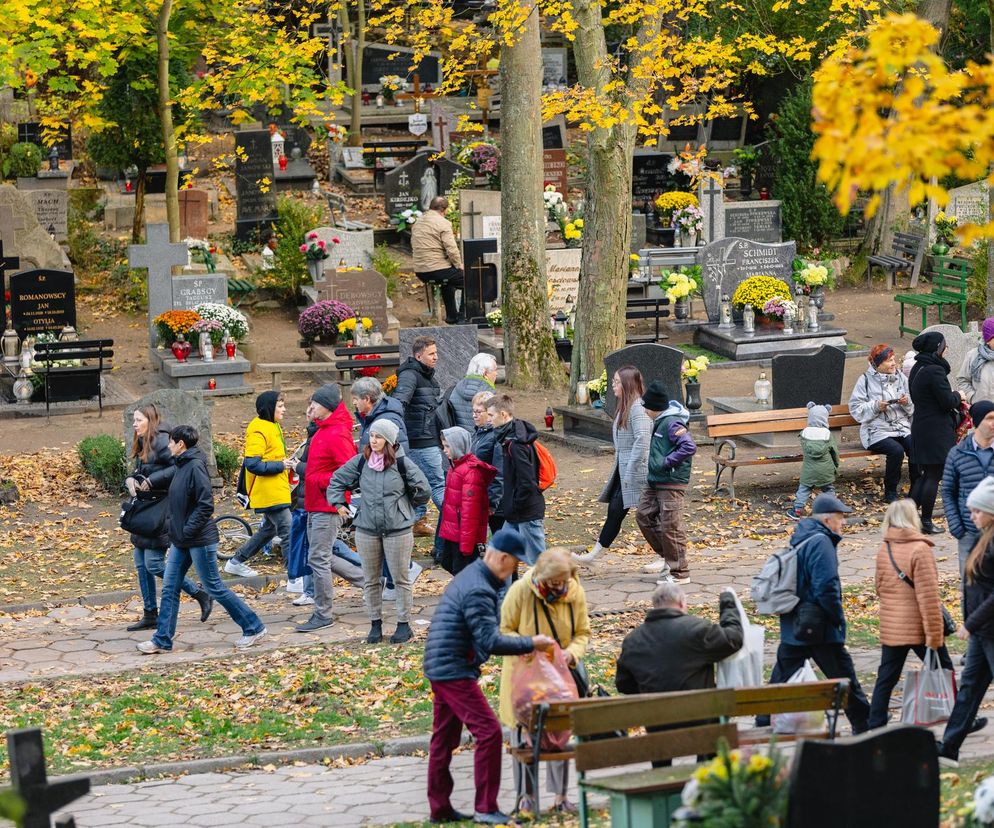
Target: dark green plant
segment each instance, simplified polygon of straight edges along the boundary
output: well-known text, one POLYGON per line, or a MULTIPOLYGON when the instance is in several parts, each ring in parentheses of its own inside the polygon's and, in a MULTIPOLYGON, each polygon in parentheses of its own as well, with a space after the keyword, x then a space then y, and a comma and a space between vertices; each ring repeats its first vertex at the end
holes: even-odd
POLYGON ((769 137, 775 161, 773 187, 774 196, 781 200, 784 238, 797 240, 798 247, 824 246, 841 233, 845 221, 832 202, 825 186, 816 180, 817 164, 810 158, 815 138, 811 129, 812 83, 808 80, 798 85, 784 100, 777 120, 771 125, 769 137))
POLYGON ((98 435, 82 439, 77 447, 78 456, 85 472, 95 479, 107 490, 116 493, 121 489, 127 472, 125 447, 123 441, 109 435, 98 435))
POLYGON ((387 296, 393 297, 398 287, 398 277, 401 267, 400 262, 391 252, 386 242, 375 246, 371 259, 373 268, 385 277, 386 283, 387 296))
POLYGON ((257 286, 272 290, 282 300, 289 303, 296 303, 300 286, 311 282, 305 255, 300 249, 306 233, 322 223, 323 211, 320 206, 310 204, 302 200, 285 196, 279 198, 277 204, 277 245, 274 268, 260 273, 257 279, 257 286))
POLYGON ((27 142, 14 143, 10 149, 4 163, 4 174, 8 177, 35 177, 40 170, 42 161, 41 150, 36 144, 27 142))
POLYGON ((216 462, 219 474, 227 482, 231 482, 235 477, 241 465, 241 459, 238 451, 215 440, 213 444, 216 462))
POLYGON ((733 150, 734 157, 739 170, 740 175, 752 175, 755 171, 759 162, 759 155, 756 149, 750 146, 741 147, 733 150))

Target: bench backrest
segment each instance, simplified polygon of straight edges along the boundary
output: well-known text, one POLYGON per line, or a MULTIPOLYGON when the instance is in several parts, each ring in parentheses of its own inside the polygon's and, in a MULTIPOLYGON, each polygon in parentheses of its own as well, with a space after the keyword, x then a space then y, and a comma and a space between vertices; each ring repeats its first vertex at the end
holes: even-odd
POLYGON ((68 342, 40 343, 35 345, 35 360, 46 367, 55 362, 70 360, 99 360, 99 366, 81 366, 103 370, 105 366, 105 361, 109 361, 113 355, 113 339, 103 340, 83 340, 68 342))
POLYGON ((714 752, 717 741, 723 737, 732 748, 738 744, 738 730, 734 722, 728 722, 735 709, 734 690, 722 689, 632 696, 611 703, 574 706, 571 712, 571 726, 577 741, 575 761, 577 770, 582 772, 598 769, 714 752), (591 740, 591 737, 642 727, 653 728, 671 725, 669 730, 591 740))
MULTIPOLYGON (((807 425, 808 410, 804 408, 774 409, 766 411, 708 415, 707 420, 707 435, 714 438, 774 432, 801 432, 807 425)), ((859 425, 851 415, 847 404, 832 405, 829 420, 829 428, 839 428, 859 425)))
POLYGON ((733 691, 735 696, 735 716, 751 717, 776 713, 787 713, 838 709, 844 706, 848 692, 848 679, 834 679, 824 681, 765 685, 760 687, 737 688, 733 691))
POLYGON ((909 259, 915 259, 923 249, 924 243, 924 237, 916 234, 911 234, 899 232, 894 234, 892 242, 892 251, 895 256, 902 256, 909 259))
POLYGON ((957 257, 935 256, 933 260, 933 266, 930 272, 930 278, 933 284, 931 293, 937 296, 954 299, 965 299, 967 294, 967 283, 971 268, 971 263, 968 259, 957 257))

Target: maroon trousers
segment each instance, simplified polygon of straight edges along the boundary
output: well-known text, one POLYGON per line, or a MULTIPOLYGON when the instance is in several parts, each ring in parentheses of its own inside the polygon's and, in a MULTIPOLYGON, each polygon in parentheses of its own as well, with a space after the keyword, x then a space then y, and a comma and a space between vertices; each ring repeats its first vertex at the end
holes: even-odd
POLYGON ((430 681, 433 694, 433 728, 430 745, 428 771, 428 797, 431 819, 441 819, 450 815, 453 810, 450 799, 453 788, 450 764, 453 751, 459 744, 464 723, 476 742, 474 762, 475 812, 486 813, 498 811, 503 736, 500 724, 476 681, 469 678, 450 681, 430 681))

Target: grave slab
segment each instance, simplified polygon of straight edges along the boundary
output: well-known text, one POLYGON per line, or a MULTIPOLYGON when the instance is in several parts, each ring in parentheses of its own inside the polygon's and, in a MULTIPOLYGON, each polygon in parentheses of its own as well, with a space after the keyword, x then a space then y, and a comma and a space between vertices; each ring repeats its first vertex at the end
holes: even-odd
POLYGON ((45 190, 41 189, 26 192, 25 196, 34 213, 39 225, 51 236, 57 241, 65 241, 68 233, 68 190, 45 190))
POLYGON ((959 371, 968 352, 981 343, 982 335, 979 330, 963 332, 957 325, 939 324, 926 328, 921 332, 938 332, 945 338, 947 345, 944 357, 951 367, 950 381, 955 383, 955 376, 959 371))
POLYGON ((788 336, 781 330, 762 330, 758 328, 753 335, 747 335, 740 324, 726 330, 711 324, 697 327, 694 334, 695 344, 734 360, 767 359, 786 352, 811 352, 824 345, 829 345, 845 350, 847 330, 833 327, 822 327, 817 331, 796 331, 788 336))
POLYGON ((718 322, 720 301, 723 295, 733 296, 738 285, 747 278, 758 275, 770 275, 785 281, 789 287, 793 260, 796 254, 796 245, 793 241, 780 244, 761 243, 739 238, 729 237, 708 244, 698 252, 698 261, 702 269, 702 292, 709 321, 718 322))
POLYGON ((609 417, 613 417, 616 410, 617 402, 611 386, 611 377, 620 368, 630 364, 641 372, 646 388, 653 380, 661 380, 667 389, 670 399, 678 399, 682 404, 684 400, 683 384, 680 375, 684 354, 679 349, 656 343, 640 343, 622 348, 605 355, 604 363, 608 378, 607 393, 605 401, 605 409, 609 417))
POLYGON ((413 340, 419 336, 431 336, 436 340, 439 354, 435 375, 443 391, 465 377, 470 360, 479 352, 476 325, 453 325, 445 326, 400 329, 399 338, 400 351, 399 356, 401 364, 412 354, 411 347, 413 340))
POLYGON ((180 233, 183 238, 206 239, 208 232, 208 194, 205 190, 197 189, 181 189, 178 193, 180 217, 180 233))

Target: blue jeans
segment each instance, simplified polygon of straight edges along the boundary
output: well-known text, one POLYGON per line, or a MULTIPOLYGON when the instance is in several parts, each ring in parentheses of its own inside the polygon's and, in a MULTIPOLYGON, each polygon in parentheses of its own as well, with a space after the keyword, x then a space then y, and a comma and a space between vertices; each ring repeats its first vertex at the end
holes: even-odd
POLYGON ((966 656, 966 663, 961 674, 955 704, 943 734, 940 755, 952 758, 958 758, 960 747, 970 731, 986 692, 991 683, 994 666, 994 640, 977 635, 970 635, 966 656))
POLYGON ((798 487, 795 497, 794 510, 800 512, 804 509, 809 498, 812 493, 814 488, 819 488, 821 492, 835 494, 834 485, 830 485, 821 487, 812 487, 802 483, 798 487))
MULTIPOLYGON (((441 449, 435 445, 431 447, 410 449, 408 455, 425 475, 431 491, 431 499, 440 514, 444 497, 445 483, 441 449)), ((427 512, 427 506, 417 506, 415 510, 415 518, 420 521, 427 512)))
POLYGON ((221 605, 246 636, 258 634, 265 628, 259 616, 222 582, 217 563, 217 544, 203 547, 182 548, 171 546, 166 565, 158 626, 152 640, 159 648, 171 650, 175 633, 179 603, 179 586, 191 565, 195 566, 205 589, 212 598, 221 605))
MULTIPOLYGON (((160 549, 140 549, 136 547, 134 551, 134 562, 143 603, 144 612, 153 613, 157 611, 157 590, 155 577, 162 578, 165 570, 166 550, 160 549)), ((182 590, 191 596, 196 595, 199 590, 198 586, 188 578, 184 578, 181 585, 182 590)))
POLYGON ((546 543, 543 519, 538 519, 518 523, 506 522, 505 526, 515 530, 520 534, 524 542, 526 556, 530 565, 534 565, 538 557, 546 549, 546 543))
POLYGON ((233 558, 238 562, 245 563, 261 549, 268 544, 277 536, 288 549, 291 542, 292 513, 290 507, 262 512, 263 521, 261 526, 246 542, 233 558))

